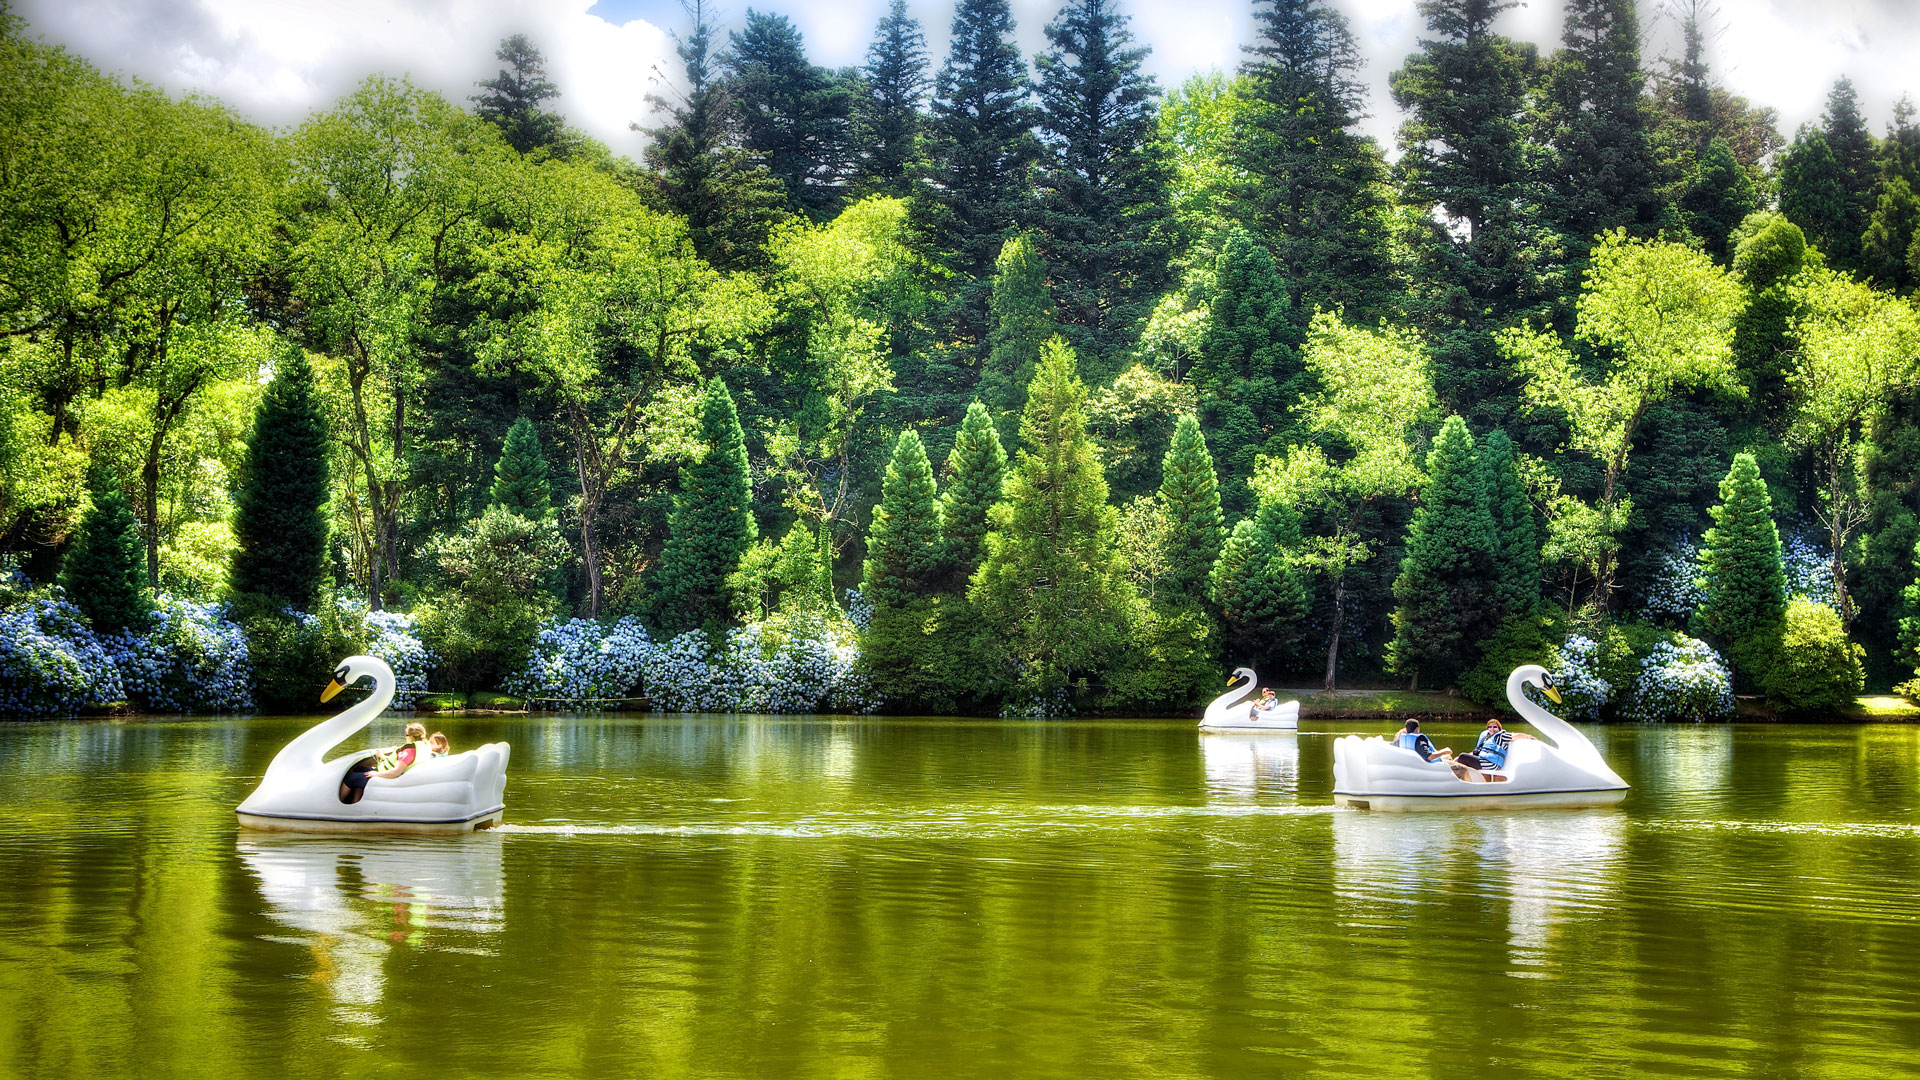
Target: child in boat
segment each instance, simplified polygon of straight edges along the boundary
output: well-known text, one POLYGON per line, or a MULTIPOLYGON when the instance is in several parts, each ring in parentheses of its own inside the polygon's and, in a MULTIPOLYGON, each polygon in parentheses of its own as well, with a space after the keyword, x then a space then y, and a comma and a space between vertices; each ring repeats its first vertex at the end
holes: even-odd
POLYGON ((450 749, 450 744, 444 733, 435 731, 428 738, 431 757, 445 757, 449 755, 450 749))
POLYGON ((1412 751, 1421 756, 1423 760, 1430 762, 1444 759, 1451 760, 1453 752, 1450 748, 1435 749, 1429 737, 1420 731, 1420 723, 1416 720, 1408 720, 1394 739, 1394 744, 1412 751))

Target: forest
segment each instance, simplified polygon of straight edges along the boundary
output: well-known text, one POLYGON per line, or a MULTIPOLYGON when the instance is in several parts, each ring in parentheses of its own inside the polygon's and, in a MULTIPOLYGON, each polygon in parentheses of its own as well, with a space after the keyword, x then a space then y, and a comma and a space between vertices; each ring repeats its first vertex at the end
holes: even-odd
POLYGON ((641 103, 631 158, 570 128, 533 29, 500 43, 497 73, 459 102, 381 74, 291 130, 265 130, 223 104, 107 75, 5 15, 0 67, 0 716, 69 712, 119 702, 152 712, 304 709, 341 655, 366 650, 390 660, 408 689, 577 709, 641 696, 660 709, 1049 715, 1189 711, 1243 663, 1277 686, 1403 686, 1501 703, 1508 669, 1547 662, 1583 718, 1723 719, 1747 693, 1787 711, 1838 710, 1867 688, 1920 693, 1920 308, 1920 124, 1905 97, 1876 135, 1849 80, 1833 84, 1819 122, 1792 133, 1714 77, 1718 11, 1703 1, 1566 0, 1561 45, 1548 51, 1496 32, 1501 0, 1422 0, 1419 51, 1385 58, 1401 123, 1393 147, 1359 134, 1362 57, 1346 20, 1328 0, 1253 0, 1257 36, 1238 68, 1157 86, 1119 0, 1064 0, 1036 57, 1020 53, 1007 0, 959 0, 937 70, 924 28, 895 0, 858 69, 815 66, 790 20, 750 9, 723 24, 704 0, 687 0, 670 80, 641 103), (1642 56, 1644 21, 1658 13, 1682 28, 1679 56, 1642 56))

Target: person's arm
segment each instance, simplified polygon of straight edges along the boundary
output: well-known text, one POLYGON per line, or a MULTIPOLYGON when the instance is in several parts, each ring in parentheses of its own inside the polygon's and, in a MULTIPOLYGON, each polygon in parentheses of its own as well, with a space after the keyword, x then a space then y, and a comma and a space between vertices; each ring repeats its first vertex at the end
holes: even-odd
POLYGON ((386 779, 396 778, 403 774, 413 763, 416 751, 413 745, 409 744, 400 748, 397 754, 397 765, 392 769, 372 774, 376 777, 386 779))

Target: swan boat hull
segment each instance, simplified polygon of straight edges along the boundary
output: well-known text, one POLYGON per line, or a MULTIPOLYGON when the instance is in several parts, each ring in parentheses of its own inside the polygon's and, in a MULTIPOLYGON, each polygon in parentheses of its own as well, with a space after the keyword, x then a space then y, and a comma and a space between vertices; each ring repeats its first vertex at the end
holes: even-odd
POLYGON ((357 818, 264 814, 235 811, 240 827, 261 831, 340 835, 362 833, 427 835, 464 833, 495 827, 501 823, 505 808, 501 805, 466 818, 455 820, 407 820, 396 818, 357 818))
MULTIPOLYGON (((1429 795, 1361 794, 1334 792, 1335 805, 1386 812, 1432 812, 1540 808, 1591 808, 1617 805, 1627 795, 1629 788, 1573 791, 1484 794, 1477 792, 1442 793, 1429 795)), ((1472 784, 1475 788, 1493 785, 1472 784)))

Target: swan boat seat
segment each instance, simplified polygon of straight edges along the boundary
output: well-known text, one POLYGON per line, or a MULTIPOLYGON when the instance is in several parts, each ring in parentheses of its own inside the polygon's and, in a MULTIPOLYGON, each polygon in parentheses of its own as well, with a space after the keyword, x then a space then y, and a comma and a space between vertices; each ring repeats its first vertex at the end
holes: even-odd
POLYGON ((1584 735, 1525 696, 1526 685, 1537 685, 1556 703, 1560 699, 1545 669, 1535 664, 1516 668, 1506 684, 1510 705, 1545 738, 1513 740, 1502 767, 1463 780, 1446 761, 1426 761, 1414 752, 1379 737, 1346 736, 1335 741, 1335 804, 1384 811, 1420 811, 1536 807, 1591 807, 1617 804, 1629 792, 1629 785, 1614 772, 1584 735))
POLYGON ((373 751, 360 751, 326 761, 325 754, 366 726, 391 703, 396 683, 389 665, 375 657, 354 656, 343 662, 322 701, 365 677, 373 680, 373 692, 364 700, 297 737, 276 755, 254 792, 235 809, 240 826, 250 829, 307 832, 461 833, 498 824, 503 816, 505 773, 511 750, 505 742, 488 743, 467 752, 419 761, 396 779, 369 778, 361 800, 349 804, 341 799, 341 786, 347 771, 373 751))
POLYGON ((1198 727, 1204 731, 1227 732, 1269 732, 1298 730, 1299 701, 1282 702, 1270 709, 1259 709, 1247 700, 1252 696, 1257 685, 1257 678, 1252 668, 1237 668, 1229 680, 1229 690, 1209 704, 1198 727))

